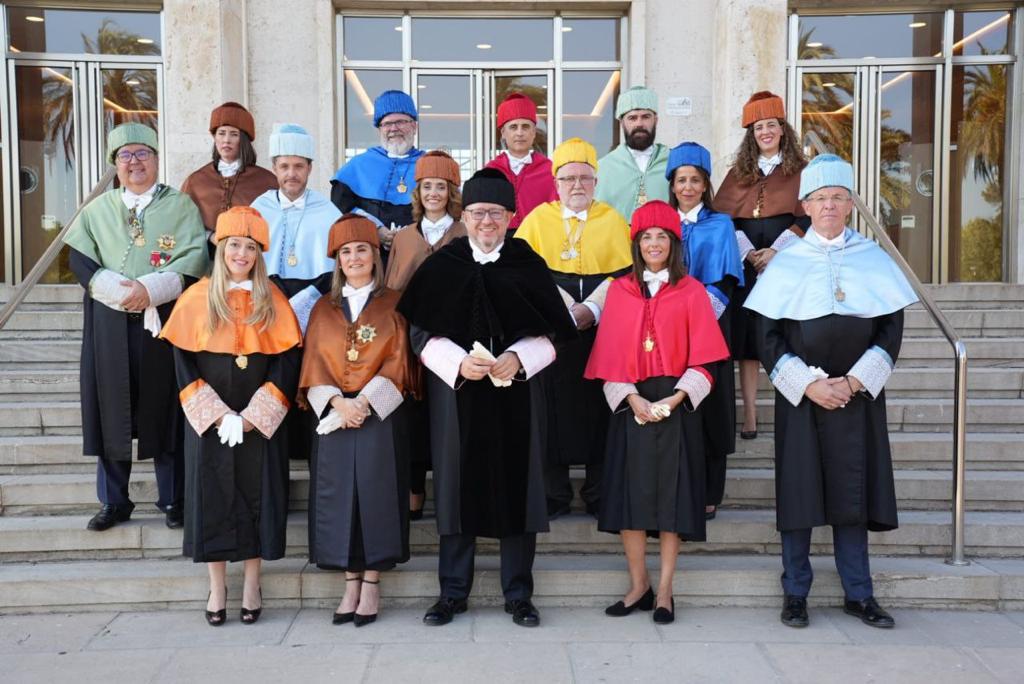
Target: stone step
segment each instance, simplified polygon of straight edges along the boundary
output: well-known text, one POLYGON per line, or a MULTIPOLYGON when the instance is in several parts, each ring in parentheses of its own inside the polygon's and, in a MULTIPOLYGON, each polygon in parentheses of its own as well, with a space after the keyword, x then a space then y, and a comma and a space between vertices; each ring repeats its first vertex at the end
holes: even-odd
MULTIPOLYGON (((0 475, 0 510, 5 516, 26 515, 83 514, 94 512, 97 506, 95 476, 91 473, 0 475)), ((1024 471, 968 471, 966 493, 968 509, 982 511, 1024 511, 1024 471)), ((896 493, 901 510, 950 510, 951 473, 946 471, 910 470, 895 470, 896 493)), ((767 468, 729 468, 723 505, 727 508, 770 508, 774 506, 774 470, 767 468)), ((153 504, 157 498, 155 474, 150 470, 133 475, 129 489, 130 499, 139 505, 153 504)), ((290 510, 305 510, 308 499, 308 471, 295 469, 290 474, 290 510)), ((428 497, 432 499, 432 480, 427 481, 428 497)))
POLYGON ((51 340, 3 339, 0 343, 0 368, 30 368, 37 365, 46 368, 56 368, 78 370, 81 353, 81 341, 75 339, 51 340))
MULTIPOLYGON (((1024 308, 1012 307, 993 309, 962 308, 954 309, 943 307, 943 311, 950 323, 961 336, 967 338, 990 338, 1010 336, 1019 336, 1024 328, 1024 308)), ((938 326, 927 312, 921 308, 906 310, 904 337, 941 336, 938 326)))
MULTIPOLYGON (((36 305, 46 306, 53 305, 80 304, 83 296, 83 289, 78 285, 37 285, 28 292, 19 309, 36 305)), ((0 305, 5 304, 10 298, 14 291, 14 286, 4 284, 0 284, 0 305)))
MULTIPOLYGON (((99 534, 85 529, 90 515, 0 517, 0 562, 10 562, 177 557, 181 555, 182 531, 166 529, 163 517, 138 510, 131 520, 99 534)), ((776 554, 781 551, 774 510, 724 510, 707 526, 707 542, 685 544, 688 554, 776 554)), ((900 514, 900 529, 871 535, 871 553, 876 556, 948 556, 951 534, 948 512, 906 511, 900 514)), ((1020 557, 1024 552, 1024 513, 990 512, 969 512, 964 523, 967 554, 988 557, 1020 557)), ((538 536, 538 554, 618 554, 623 549, 618 535, 598 531, 595 519, 579 512, 552 520, 550 532, 538 536)), ((435 520, 428 518, 410 523, 410 544, 413 555, 436 554, 438 542, 435 520)), ((304 557, 308 554, 306 512, 290 513, 287 531, 287 556, 304 557)), ((825 527, 816 529, 812 538, 813 553, 832 553, 831 532, 825 527)), ((480 552, 498 552, 494 540, 480 539, 480 552)), ((657 546, 657 539, 648 543, 653 551, 657 546)))
MULTIPOLYGON (((1016 284, 992 283, 954 283, 939 285, 925 285, 926 289, 940 308, 956 308, 960 307, 981 308, 1006 308, 1012 306, 1020 307, 1024 305, 1024 286, 1016 284)), ((914 308, 921 308, 920 303, 914 308)))
MULTIPOLYGON (((0 401, 0 436, 61 435, 81 434, 81 423, 79 401, 0 401)), ((953 404, 951 399, 935 398, 908 398, 896 396, 887 399, 887 416, 890 432, 944 432, 952 429, 953 404)), ((1024 421, 1024 400, 1007 398, 978 398, 969 400, 966 417, 969 432, 1018 432, 1024 421)), ((764 397, 758 399, 758 430, 770 431, 774 421, 774 399, 764 397)), ((738 420, 742 420, 742 412, 738 412, 738 420)))
MULTIPOLYGON (((0 612, 44 612, 191 609, 201 609, 208 589, 207 569, 186 559, 146 559, 142 560, 72 561, 45 563, 11 563, 0 566, 0 612)), ((950 566, 938 558, 880 557, 871 560, 875 594, 886 607, 917 607, 997 610, 1019 608, 1024 598, 1024 561, 1013 559, 979 559, 966 566, 950 566)), ((677 604, 684 606, 778 606, 782 597, 779 583, 780 563, 777 557, 762 555, 692 556, 684 554, 678 560, 675 581, 677 604)), ((542 555, 534 562, 534 600, 539 606, 570 605, 601 607, 620 598, 627 584, 626 564, 621 554, 607 555, 542 555)), ((268 608, 297 605, 333 609, 344 590, 344 573, 319 570, 300 558, 264 563, 262 578, 264 605, 268 608)), ((381 594, 389 606, 410 605, 426 608, 437 596, 437 557, 419 556, 382 575, 381 594)), ((472 604, 476 607, 501 603, 498 557, 482 553, 477 559, 472 604)), ((831 557, 817 556, 811 558, 815 576, 811 606, 836 605, 843 593, 831 557)), ((240 583, 241 563, 228 565, 232 588, 240 583)), ((647 555, 652 582, 657 582, 657 556, 647 555)), ((237 592, 228 599, 231 611, 239 607, 237 592)))

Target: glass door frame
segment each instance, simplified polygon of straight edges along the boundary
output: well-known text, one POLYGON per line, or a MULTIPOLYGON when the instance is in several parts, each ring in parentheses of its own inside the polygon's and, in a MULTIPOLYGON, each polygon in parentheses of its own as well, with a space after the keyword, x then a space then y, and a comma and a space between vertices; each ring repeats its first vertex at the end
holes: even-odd
MULTIPOLYGON (((424 76, 461 76, 468 77, 470 86, 470 120, 472 124, 470 128, 470 146, 472 157, 472 169, 481 168, 485 162, 481 161, 483 153, 482 143, 485 125, 479 113, 482 109, 484 98, 483 70, 472 68, 427 68, 413 67, 409 72, 410 89, 418 111, 420 106, 419 99, 419 77, 424 76)), ((417 146, 419 136, 417 134, 417 146)))
MULTIPOLYGON (((561 98, 555 84, 555 69, 518 69, 514 68, 502 69, 484 69, 487 82, 486 99, 483 111, 487 113, 484 124, 485 132, 483 151, 486 156, 499 149, 500 136, 495 125, 491 125, 493 114, 495 123, 498 104, 496 95, 495 80, 502 77, 514 77, 518 76, 545 77, 547 84, 547 89, 546 136, 547 144, 544 154, 550 158, 554 146, 556 121, 559 128, 561 119, 561 98)), ((560 140, 561 130, 558 134, 560 140)))

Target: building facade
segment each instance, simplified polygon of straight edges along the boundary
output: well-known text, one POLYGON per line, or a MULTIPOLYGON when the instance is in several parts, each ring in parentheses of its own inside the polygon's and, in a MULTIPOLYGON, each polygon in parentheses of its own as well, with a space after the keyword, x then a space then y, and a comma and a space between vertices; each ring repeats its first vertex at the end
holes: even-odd
MULTIPOLYGON (((51 2, 15 0, 0 3, 0 29, 7 46, 0 78, 0 185, 3 189, 0 282, 18 283, 106 170, 104 140, 108 128, 128 119, 149 122, 160 132, 162 181, 176 187, 210 156, 211 139, 207 130, 209 110, 227 99, 243 102, 257 118, 256 150, 265 166, 268 133, 273 122, 297 121, 314 134, 318 146, 312 185, 322 190, 344 160, 375 142, 371 100, 384 88, 403 88, 415 96, 420 110, 420 148, 447 148, 469 173, 492 157, 498 146, 493 111, 508 91, 525 91, 538 103, 542 150, 572 136, 586 137, 603 153, 620 142, 613 104, 620 89, 643 83, 659 93, 658 142, 699 141, 712 151, 719 182, 744 132, 739 124, 742 105, 753 91, 768 89, 785 95, 789 119, 809 147, 812 131, 832 150, 855 162, 859 191, 924 282, 1024 282, 1024 183, 1020 105, 1024 81, 1020 61, 1024 2, 851 3, 772 0, 572 0, 519 2, 294 0, 168 0, 51 2)), ((74 282, 64 260, 57 259, 42 282, 74 282)))

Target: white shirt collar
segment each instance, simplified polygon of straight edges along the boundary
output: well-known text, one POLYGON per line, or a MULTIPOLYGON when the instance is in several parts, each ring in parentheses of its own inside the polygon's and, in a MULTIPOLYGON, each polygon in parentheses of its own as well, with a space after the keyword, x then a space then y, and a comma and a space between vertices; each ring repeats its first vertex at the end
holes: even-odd
POLYGON ((472 240, 468 240, 471 248, 474 261, 480 264, 486 264, 496 262, 500 257, 500 250, 502 249, 504 242, 499 243, 491 252, 484 253, 472 240))
POLYGON ((422 217, 420 225, 424 237, 431 246, 435 245, 444 235, 450 226, 454 223, 454 219, 450 215, 446 214, 435 222, 430 220, 426 216, 422 217))
POLYGON ((669 270, 666 268, 656 272, 652 272, 648 269, 644 269, 643 278, 652 297, 656 295, 661 286, 668 283, 669 279, 669 270))
POLYGON ((781 164, 781 153, 777 153, 771 157, 759 156, 757 164, 764 175, 770 175, 774 168, 781 164))
POLYGON ((832 239, 826 238, 812 227, 814 234, 821 246, 828 248, 833 248, 842 246, 845 242, 846 230, 845 228, 839 235, 832 239))
POLYGON ((218 172, 224 177, 231 177, 237 174, 240 169, 241 164, 239 158, 232 162, 226 162, 222 160, 218 160, 217 166, 218 168, 218 172))
POLYGON ((356 288, 348 285, 343 285, 342 290, 342 296, 347 300, 351 316, 353 321, 357 318, 365 307, 369 297, 372 293, 375 285, 373 281, 364 286, 356 288))
POLYGON ((579 212, 574 212, 563 204, 562 209, 562 215, 563 219, 569 219, 574 217, 581 221, 586 221, 588 216, 588 210, 583 210, 579 212))
POLYGON ((408 152, 404 154, 396 154, 389 152, 387 152, 387 154, 388 158, 397 159, 403 159, 408 158, 409 154, 408 152))
POLYGON ((152 200, 158 184, 155 184, 141 194, 137 194, 126 188, 125 187, 121 197, 123 202, 128 209, 135 208, 138 212, 144 209, 152 200))
POLYGON ((282 210, 293 208, 300 210, 304 209, 304 207, 308 190, 304 191, 300 196, 293 201, 288 199, 283 192, 279 190, 278 195, 280 206, 282 210))
POLYGON ((685 221, 691 223, 697 223, 699 218, 699 214, 703 207, 703 203, 698 203, 698 204, 688 212, 684 212, 680 209, 677 209, 681 221, 685 221))
POLYGON ((526 156, 520 157, 515 157, 507 150, 503 150, 503 152, 508 158, 510 168, 515 175, 519 175, 523 168, 532 162, 532 150, 527 152, 526 156))
POLYGON ((239 282, 231 282, 228 288, 229 291, 235 289, 243 289, 247 291, 251 292, 253 288, 252 280, 247 280, 239 282))

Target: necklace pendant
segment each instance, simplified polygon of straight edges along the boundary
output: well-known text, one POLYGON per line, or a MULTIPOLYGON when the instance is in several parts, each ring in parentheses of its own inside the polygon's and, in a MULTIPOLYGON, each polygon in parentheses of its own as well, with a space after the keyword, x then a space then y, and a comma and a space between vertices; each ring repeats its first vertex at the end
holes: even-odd
POLYGON ((134 237, 134 245, 138 247, 144 247, 146 243, 145 237, 141 234, 134 237))
POLYGON ((644 351, 649 353, 653 351, 655 346, 655 343, 649 333, 643 343, 644 351))
POLYGON ((400 180, 396 188, 399 193, 406 193, 407 189, 407 187, 403 180, 400 180))
POLYGON ((298 262, 298 257, 294 254, 290 254, 287 258, 287 262, 288 266, 293 267, 297 266, 298 262))
POLYGON ((572 248, 562 252, 560 256, 562 260, 568 261, 573 259, 578 256, 578 251, 572 248))
POLYGON ((843 302, 845 299, 845 293, 838 285, 834 293, 835 299, 839 302, 843 302))
POLYGON ((352 347, 347 351, 346 356, 349 361, 356 361, 359 356, 358 350, 352 347))
POLYGON ((235 362, 236 365, 239 369, 244 370, 248 367, 248 360, 246 355, 241 354, 236 357, 235 362))
POLYGON ((756 206, 752 212, 753 218, 758 219, 760 218, 761 214, 761 210, 760 206, 756 206))
POLYGON ((645 190, 641 188, 637 197, 637 205, 642 206, 648 202, 648 197, 645 190))

